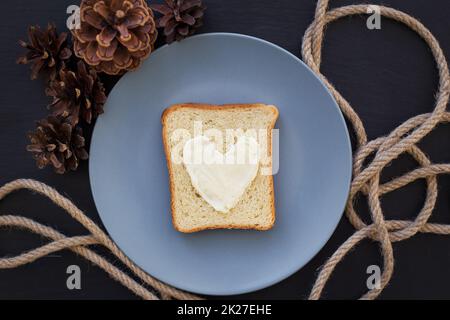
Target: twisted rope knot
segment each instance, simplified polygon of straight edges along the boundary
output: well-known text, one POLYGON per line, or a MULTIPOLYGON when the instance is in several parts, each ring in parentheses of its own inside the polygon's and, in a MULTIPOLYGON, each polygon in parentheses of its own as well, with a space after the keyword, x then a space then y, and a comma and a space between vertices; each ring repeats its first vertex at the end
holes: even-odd
MULTIPOLYGON (((381 15, 405 24, 421 36, 431 49, 439 71, 439 86, 434 109, 431 113, 416 116, 406 121, 387 136, 368 141, 362 121, 350 105, 340 94, 320 71, 322 42, 326 25, 342 17, 358 14, 366 14, 370 4, 346 6, 327 11, 329 0, 319 0, 316 8, 315 19, 305 33, 302 48, 303 59, 325 84, 333 95, 344 115, 351 122, 357 138, 357 150, 354 156, 353 169, 353 177, 346 209, 346 215, 357 231, 342 244, 323 266, 310 293, 310 299, 319 299, 324 287, 336 266, 354 246, 366 238, 379 242, 382 251, 384 268, 381 278, 379 289, 371 289, 360 298, 365 299, 375 299, 391 279, 394 266, 392 243, 410 238, 418 232, 422 232, 446 235, 450 235, 450 225, 428 223, 437 199, 437 175, 450 172, 450 164, 433 164, 416 144, 440 123, 450 122, 450 113, 445 110, 450 94, 450 78, 446 59, 436 39, 419 21, 400 11, 379 5, 381 15), (421 210, 413 221, 399 220, 385 220, 380 201, 381 196, 404 186, 418 179, 425 179, 427 186, 426 199, 421 210), (418 168, 388 182, 380 185, 380 175, 384 167, 403 153, 409 153, 418 164, 418 168), (372 224, 366 224, 358 215, 353 205, 354 199, 361 193, 367 196, 372 220, 372 224)), ((159 292, 159 296, 164 299, 200 299, 199 297, 186 293, 160 282, 146 273, 131 261, 97 225, 69 200, 50 187, 40 182, 26 179, 19 179, 6 184, 0 188, 0 201, 14 190, 28 189, 46 196, 63 209, 88 230, 90 234, 83 236, 68 237, 51 228, 24 217, 8 215, 0 216, 0 227, 8 226, 25 229, 52 240, 52 242, 14 257, 0 259, 0 269, 14 268, 32 262, 41 257, 60 250, 69 249, 84 257, 104 270, 113 278, 139 296, 145 299, 158 299, 154 292, 143 285, 147 285, 159 292), (143 284, 139 283, 124 272, 87 247, 95 244, 104 246, 131 271, 143 284)))
POLYGON ((427 223, 435 206, 438 192, 437 185, 437 174, 450 173, 450 164, 433 164, 416 144, 440 123, 450 122, 450 113, 445 112, 450 93, 450 78, 447 62, 438 42, 427 28, 417 20, 403 12, 384 6, 378 6, 381 15, 404 24, 419 34, 431 49, 439 72, 439 87, 433 112, 414 117, 404 122, 387 136, 368 141, 363 123, 351 106, 320 71, 322 44, 326 25, 342 17, 359 14, 366 14, 371 4, 344 6, 328 11, 329 0, 319 0, 316 8, 315 19, 304 34, 302 49, 303 59, 308 65, 321 79, 332 93, 344 115, 352 125, 356 136, 357 150, 354 156, 353 177, 346 209, 346 214, 350 222, 358 230, 333 255, 322 268, 310 294, 310 299, 319 299, 326 283, 335 267, 353 247, 366 237, 378 242, 382 250, 384 268, 379 289, 371 289, 361 299, 373 299, 377 297, 392 277, 394 262, 392 243, 410 238, 419 232, 428 232, 440 234, 450 234, 450 225, 431 224, 427 223), (413 221, 385 220, 380 200, 382 195, 393 191, 421 178, 426 179, 427 189, 425 202, 421 210, 413 221), (404 153, 409 153, 418 164, 418 168, 384 184, 380 185, 380 175, 384 167, 404 153), (361 193, 367 196, 372 221, 370 225, 365 224, 357 213, 353 205, 355 198, 361 193), (369 157, 373 157, 371 161, 367 161, 369 157))

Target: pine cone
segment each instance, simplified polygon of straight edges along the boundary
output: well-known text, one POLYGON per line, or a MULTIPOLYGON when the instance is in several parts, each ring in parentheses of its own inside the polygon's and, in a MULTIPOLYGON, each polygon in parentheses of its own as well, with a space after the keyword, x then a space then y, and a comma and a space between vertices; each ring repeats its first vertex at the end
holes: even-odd
POLYGON ((33 157, 36 161, 38 168, 41 169, 48 165, 52 165, 57 173, 62 174, 70 170, 76 170, 80 160, 85 160, 89 157, 85 147, 85 140, 83 136, 82 129, 79 127, 72 128, 70 124, 61 120, 63 119, 52 116, 38 122, 36 131, 28 134, 31 144, 26 147, 27 151, 32 152, 33 157))
POLYGON ((44 74, 51 80, 55 79, 58 71, 71 56, 73 54, 67 45, 67 33, 63 32, 58 35, 54 24, 48 24, 47 29, 43 30, 38 26, 30 26, 28 31, 29 43, 22 40, 18 43, 29 51, 23 56, 18 58, 17 63, 20 64, 25 64, 32 63, 31 71, 32 69, 31 78, 32 80, 36 79, 40 73, 44 74))
POLYGON ((48 96, 53 97, 53 101, 49 106, 54 116, 60 116, 66 119, 73 127, 78 123, 80 117, 90 124, 93 118, 103 113, 103 106, 106 100, 105 90, 102 83, 99 79, 96 71, 91 68, 88 69, 83 61, 79 61, 77 65, 77 72, 65 69, 61 69, 57 80, 51 82, 46 92, 48 96))
POLYGON ((153 51, 155 41, 157 37, 157 33, 152 11, 144 0, 82 0, 80 8, 80 29, 73 30, 74 40, 74 51, 77 56, 85 60, 87 64, 94 66, 99 71, 114 75, 121 74, 128 70, 133 70, 140 66, 141 62, 153 51))
POLYGON ((174 41, 179 41, 191 35, 203 24, 202 20, 206 7, 203 5, 201 0, 165 0, 165 4, 154 4, 150 6, 153 10, 162 14, 162 15, 157 21, 157 28, 164 28, 164 34, 166 37, 166 42, 170 44, 174 41))

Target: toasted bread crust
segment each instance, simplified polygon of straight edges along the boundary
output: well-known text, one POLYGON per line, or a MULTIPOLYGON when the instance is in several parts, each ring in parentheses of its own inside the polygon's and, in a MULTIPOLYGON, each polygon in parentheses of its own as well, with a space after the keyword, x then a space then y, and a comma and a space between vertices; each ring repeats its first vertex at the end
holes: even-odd
POLYGON ((197 103, 185 103, 183 104, 174 104, 164 110, 161 117, 163 145, 166 157, 166 161, 169 174, 169 185, 171 196, 171 206, 172 222, 175 229, 180 232, 185 233, 192 233, 205 230, 224 229, 241 229, 265 231, 270 229, 274 226, 275 220, 275 201, 274 190, 273 175, 269 176, 270 182, 271 208, 271 223, 267 226, 241 225, 232 224, 224 225, 216 225, 186 229, 181 228, 177 223, 175 217, 175 200, 174 183, 172 165, 170 160, 171 156, 166 129, 166 118, 173 112, 183 108, 188 109, 228 110, 244 108, 259 108, 263 106, 267 108, 270 108, 274 115, 273 120, 269 128, 269 153, 272 157, 272 130, 274 127, 279 115, 278 109, 272 105, 266 105, 261 103, 249 104, 232 104, 216 105, 197 103))

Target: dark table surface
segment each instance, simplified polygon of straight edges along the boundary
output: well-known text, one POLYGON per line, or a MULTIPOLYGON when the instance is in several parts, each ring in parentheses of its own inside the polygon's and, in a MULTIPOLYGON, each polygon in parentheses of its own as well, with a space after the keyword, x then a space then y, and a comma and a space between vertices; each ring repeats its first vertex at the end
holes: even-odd
MULTIPOLYGON (((323 55, 323 71, 354 107, 363 120, 370 139, 386 134, 411 116, 432 111, 438 78, 432 55, 423 41, 408 28, 383 18, 381 30, 367 30, 364 17, 351 17, 335 22, 328 28, 323 55)), ((28 68, 16 65, 15 60, 21 51, 17 44, 19 38, 25 39, 27 24, 45 25, 48 21, 55 21, 60 30, 65 27, 67 5, 75 3, 70 0, 15 0, 9 4, 0 21, 0 80, 1 84, 0 105, 0 184, 19 178, 34 178, 53 186, 71 199, 97 223, 101 223, 92 198, 89 182, 88 166, 85 162, 77 172, 61 176, 49 169, 39 170, 25 148, 27 143, 26 132, 33 129, 35 121, 45 116, 48 99, 43 92, 43 85, 41 81, 30 82, 28 68)), ((70 252, 64 250, 17 269, 0 271, 0 298, 131 299, 137 298, 101 270, 70 252), (69 291, 66 286, 66 268, 73 264, 79 265, 82 272, 82 289, 69 291)), ((302 36, 313 17, 315 0, 204 0, 208 8, 204 26, 200 32, 236 32, 259 37, 272 42, 299 56, 302 36)), ((450 298, 450 237, 424 234, 419 234, 409 240, 394 244, 395 270, 391 282, 379 298, 450 298)), ((307 297, 320 267, 326 260, 354 231, 344 216, 333 236, 319 254, 297 273, 278 284, 260 291, 243 295, 236 298, 277 298, 302 299, 307 297)), ((366 291, 367 266, 382 263, 377 244, 370 241, 364 241, 338 266, 324 292, 324 298, 356 298, 366 291)), ((0 203, 0 214, 20 214, 54 227, 68 235, 84 234, 85 230, 48 200, 21 190, 0 203)), ((385 0, 371 2, 391 6, 409 13, 423 22, 437 38, 446 54, 450 58, 450 2, 446 0, 385 0)), ((419 181, 382 198, 382 202, 387 218, 407 219, 415 217, 423 204, 426 190, 424 181, 419 181)), ((26 232, 3 228, 0 232, 0 257, 10 256, 46 243, 46 240, 26 232)), ((450 126, 441 125, 419 144, 435 163, 450 162, 450 126)), ((436 209, 430 221, 450 224, 450 177, 442 175, 439 179, 439 195, 436 209)), ((388 166, 383 175, 383 179, 389 179, 415 167, 415 163, 405 155, 388 166)), ((331 6, 351 4, 356 1, 331 1, 331 6)), ((362 200, 358 208, 367 216, 367 210, 362 200)), ((114 80, 107 79, 108 88, 112 87, 114 80)))

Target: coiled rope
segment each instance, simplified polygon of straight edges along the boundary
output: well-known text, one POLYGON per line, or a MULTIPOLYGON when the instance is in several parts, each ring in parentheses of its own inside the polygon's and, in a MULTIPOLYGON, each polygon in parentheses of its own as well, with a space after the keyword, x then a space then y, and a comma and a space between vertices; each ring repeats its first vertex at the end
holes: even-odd
POLYGON ((394 267, 392 243, 410 238, 418 232, 424 232, 440 234, 450 234, 450 225, 427 223, 435 206, 438 193, 437 182, 437 175, 450 173, 450 164, 433 164, 416 144, 436 127, 440 122, 450 122, 450 113, 446 112, 450 91, 450 80, 447 62, 438 42, 427 28, 416 19, 400 11, 384 6, 378 6, 381 15, 402 23, 416 32, 429 46, 436 62, 439 74, 439 86, 433 112, 414 117, 404 122, 387 136, 368 141, 362 121, 349 103, 320 71, 322 44, 326 25, 343 17, 359 14, 366 14, 373 6, 368 4, 343 6, 328 11, 329 0, 318 0, 314 20, 304 35, 302 49, 303 60, 321 79, 332 93, 344 115, 352 125, 357 138, 357 150, 354 156, 353 177, 346 209, 346 215, 357 231, 346 241, 337 250, 322 268, 309 296, 310 299, 319 299, 324 287, 336 266, 352 248, 366 237, 379 242, 383 258, 384 269, 381 278, 379 288, 371 289, 360 298, 365 299, 375 299, 391 279, 394 267), (427 186, 426 201, 414 221, 385 220, 379 198, 384 194, 391 192, 421 178, 426 179, 427 186), (419 168, 380 186, 380 175, 384 167, 403 153, 408 153, 417 161, 419 168), (367 195, 372 221, 370 225, 365 224, 357 214, 353 205, 355 197, 361 192, 367 195), (367 165, 363 165, 371 154, 374 158, 367 165))

